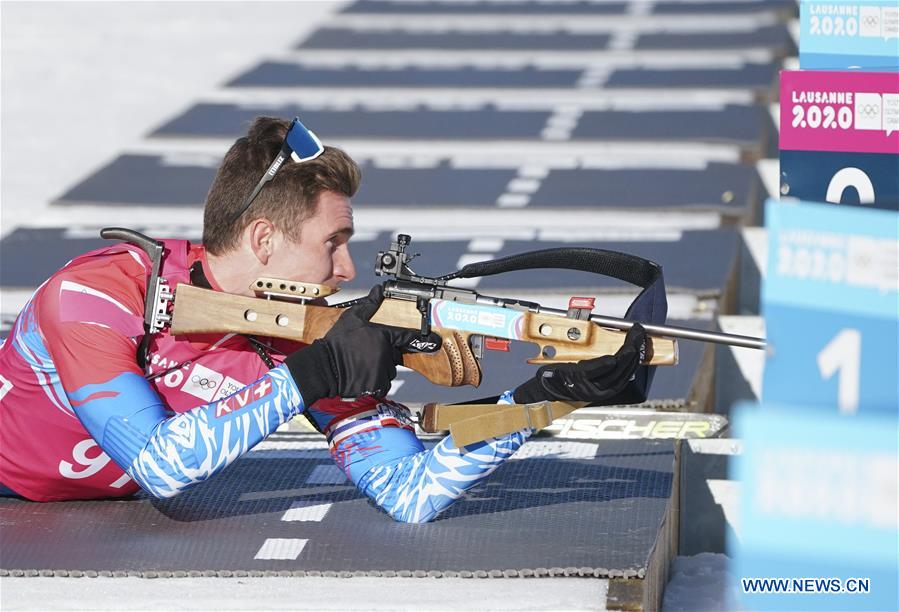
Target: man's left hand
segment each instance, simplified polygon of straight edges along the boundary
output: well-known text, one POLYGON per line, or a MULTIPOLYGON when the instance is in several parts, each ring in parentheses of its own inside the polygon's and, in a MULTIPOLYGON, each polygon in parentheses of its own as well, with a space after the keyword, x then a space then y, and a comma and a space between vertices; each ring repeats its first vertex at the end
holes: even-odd
POLYGON ((516 403, 533 403, 541 401, 584 401, 596 404, 606 402, 623 391, 644 359, 646 348, 646 336, 644 328, 636 322, 627 333, 622 347, 613 355, 607 355, 574 363, 554 364, 541 367, 535 377, 516 388, 513 394, 516 403))

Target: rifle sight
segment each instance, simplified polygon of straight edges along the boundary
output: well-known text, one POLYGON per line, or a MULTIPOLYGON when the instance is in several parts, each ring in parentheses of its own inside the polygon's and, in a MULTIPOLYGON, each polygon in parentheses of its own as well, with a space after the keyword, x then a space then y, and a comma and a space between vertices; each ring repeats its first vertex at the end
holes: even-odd
POLYGON ((404 234, 399 234, 396 241, 391 242, 390 248, 385 251, 379 251, 375 266, 375 274, 378 276, 393 276, 399 279, 408 279, 414 276, 414 272, 406 265, 415 256, 411 256, 406 253, 406 247, 411 243, 411 236, 404 234))

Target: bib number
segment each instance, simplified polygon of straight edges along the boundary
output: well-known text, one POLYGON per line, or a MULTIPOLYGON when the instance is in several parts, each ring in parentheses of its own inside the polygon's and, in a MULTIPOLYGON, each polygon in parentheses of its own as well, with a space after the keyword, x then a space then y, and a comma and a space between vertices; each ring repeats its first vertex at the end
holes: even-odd
MULTIPOLYGON (((61 459, 59 466, 59 472, 63 477, 71 479, 83 479, 94 475, 104 468, 112 459, 102 450, 94 456, 89 456, 88 452, 98 446, 95 440, 90 438, 81 441, 73 447, 72 456, 75 464, 61 459)), ((112 488, 119 489, 132 479, 126 473, 108 486, 112 488)))

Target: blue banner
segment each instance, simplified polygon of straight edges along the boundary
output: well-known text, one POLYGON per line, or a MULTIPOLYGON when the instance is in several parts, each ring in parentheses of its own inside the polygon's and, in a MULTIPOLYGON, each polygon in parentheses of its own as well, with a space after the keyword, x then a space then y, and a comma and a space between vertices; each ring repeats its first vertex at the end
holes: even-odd
POLYGON ((801 69, 836 70, 859 69, 867 71, 899 71, 899 5, 893 0, 802 0, 800 10, 800 65, 801 69))
POLYGON ((899 338, 899 272, 899 215, 889 211, 804 202, 792 203, 769 200, 766 206, 769 252, 762 299, 769 343, 763 388, 764 402, 783 402, 817 406, 828 412, 850 414, 863 411, 896 413, 899 400, 897 345, 899 338))
POLYGON ((739 535, 729 541, 730 554, 736 559, 737 591, 741 593, 740 604, 754 610, 897 610, 899 589, 897 559, 899 528, 897 513, 897 461, 897 420, 893 417, 850 418, 822 414, 818 409, 766 404, 761 411, 758 406, 744 405, 736 410, 735 431, 744 441, 744 453, 737 459, 732 477, 742 482, 739 535))

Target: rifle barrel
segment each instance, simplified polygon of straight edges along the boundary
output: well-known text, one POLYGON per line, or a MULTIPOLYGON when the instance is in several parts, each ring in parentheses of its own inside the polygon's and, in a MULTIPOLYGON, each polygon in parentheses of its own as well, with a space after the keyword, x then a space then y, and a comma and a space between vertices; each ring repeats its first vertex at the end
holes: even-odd
MULTIPOLYGON (((646 324, 642 323, 643 327, 649 335, 653 335, 721 344, 754 349, 764 350, 767 344, 764 338, 699 330, 675 326, 646 324)), ((629 320, 599 315, 591 315, 590 320, 602 326, 627 331, 633 326, 634 322, 629 320)), ((567 312, 559 309, 540 307, 539 311, 565 316, 567 312)))

